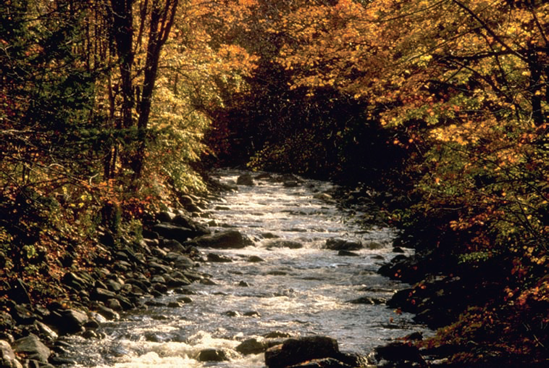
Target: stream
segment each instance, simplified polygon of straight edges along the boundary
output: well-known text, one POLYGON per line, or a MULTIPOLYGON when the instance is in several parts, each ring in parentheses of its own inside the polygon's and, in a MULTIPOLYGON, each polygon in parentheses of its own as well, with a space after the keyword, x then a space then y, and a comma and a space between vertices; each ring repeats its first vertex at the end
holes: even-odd
MULTIPOLYGON (((394 233, 390 228, 375 228, 365 231, 355 220, 362 214, 342 211, 318 194, 331 190, 332 183, 305 179, 296 186, 288 186, 267 176, 252 186, 238 186, 238 191, 224 193, 222 199, 210 203, 210 218, 200 219, 215 231, 223 231, 232 228, 240 231, 251 239, 254 245, 241 249, 226 250, 200 249, 206 255, 211 253, 227 258, 233 262, 200 262, 199 271, 211 275, 212 284, 195 282, 188 287, 187 303, 177 308, 169 307, 170 303, 182 300, 182 294, 170 293, 156 299, 158 303, 145 310, 137 310, 124 314, 120 321, 106 323, 102 328, 103 338, 99 340, 86 340, 78 336, 71 337, 79 367, 223 367, 258 368, 265 367, 263 354, 242 355, 234 349, 243 341, 252 338, 260 340, 269 334, 299 336, 322 335, 337 339, 341 351, 366 355, 375 347, 415 332, 427 332, 424 327, 412 323, 412 315, 406 313, 398 314, 381 303, 396 291, 407 286, 376 274, 381 264, 396 256, 392 244, 394 233), (353 250, 354 255, 341 256, 337 251, 324 248, 328 239, 340 239, 364 243, 364 249, 353 250), (201 351, 210 348, 223 349, 231 360, 222 362, 201 362, 197 360, 201 351), (278 246, 287 240, 303 246, 297 249, 278 246), (349 303, 361 297, 368 297, 378 303, 349 303)), ((234 183, 242 172, 227 170, 214 174, 221 182, 234 183)))

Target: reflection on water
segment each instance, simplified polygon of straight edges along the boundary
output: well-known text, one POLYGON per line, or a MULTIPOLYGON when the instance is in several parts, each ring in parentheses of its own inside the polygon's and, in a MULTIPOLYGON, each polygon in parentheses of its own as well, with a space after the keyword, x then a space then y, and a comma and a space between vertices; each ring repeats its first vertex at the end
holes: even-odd
MULTIPOLYGON (((252 239, 254 246, 236 250, 201 250, 206 253, 215 253, 232 259, 231 263, 201 263, 200 271, 212 275, 215 285, 194 284, 189 287, 192 301, 177 308, 167 308, 168 303, 181 299, 181 295, 172 293, 159 299, 161 306, 151 307, 146 311, 133 311, 118 322, 105 325, 102 331, 108 336, 100 341, 75 338, 80 366, 99 367, 242 367, 264 367, 262 354, 243 356, 234 349, 243 341, 252 338, 262 339, 265 335, 278 331, 295 336, 326 335, 337 339, 341 350, 367 354, 373 348, 387 341, 423 329, 410 323, 410 314, 398 315, 384 305, 354 304, 348 301, 367 296, 381 300, 389 298, 393 292, 403 286, 376 274, 379 263, 392 257, 392 230, 384 228, 364 232, 351 218, 332 205, 315 198, 313 194, 331 189, 328 182, 306 181, 297 187, 287 188, 281 183, 260 180, 254 187, 240 186, 237 192, 228 193, 218 203, 210 203, 216 226, 213 230, 224 230, 223 225, 233 226, 252 239), (331 237, 358 241, 375 246, 355 251, 359 256, 339 256, 337 252, 321 248, 331 237), (201 351, 210 348, 222 349, 231 361, 201 363, 196 360, 201 351), (295 249, 270 247, 274 238, 302 243, 303 248, 295 249), (249 262, 251 256, 262 258, 263 262, 249 262)), ((240 172, 225 171, 218 173, 222 181, 235 181, 240 172)))

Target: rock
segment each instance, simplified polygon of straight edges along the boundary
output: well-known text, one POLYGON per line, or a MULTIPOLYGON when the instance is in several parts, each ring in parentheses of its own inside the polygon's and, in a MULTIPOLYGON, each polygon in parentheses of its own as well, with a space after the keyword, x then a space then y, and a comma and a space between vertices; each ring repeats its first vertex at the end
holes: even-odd
POLYGON ((372 250, 378 250, 384 248, 384 245, 378 242, 375 242, 374 241, 367 243, 365 246, 365 248, 372 250))
POLYGON ((182 253, 186 251, 186 248, 178 241, 174 239, 163 239, 162 244, 161 242, 162 246, 163 246, 171 251, 175 252, 182 253))
POLYGON ((6 312, 4 311, 0 311, 0 331, 5 331, 9 330, 15 326, 15 322, 12 316, 6 312))
POLYGON ((47 363, 51 352, 49 348, 41 342, 39 338, 33 334, 29 334, 31 335, 22 338, 15 341, 13 348, 17 354, 22 355, 29 359, 35 360, 42 363, 47 363))
POLYGON ((39 321, 35 321, 35 325, 40 332, 40 335, 44 337, 49 341, 52 342, 56 340, 57 340, 58 336, 59 335, 50 328, 50 327, 43 323, 39 321))
POLYGON ((192 230, 195 232, 195 236, 206 235, 212 232, 205 226, 195 221, 191 217, 181 214, 179 214, 171 221, 175 224, 192 230))
POLYGON ((184 227, 169 223, 161 223, 153 226, 152 230, 157 233, 162 237, 168 239, 174 239, 183 242, 197 235, 195 231, 189 228, 184 227))
POLYGON ((317 193, 313 195, 313 198, 318 199, 324 201, 330 201, 334 198, 332 196, 326 193, 317 193))
POLYGON ((226 361, 230 360, 228 355, 226 351, 221 349, 216 349, 210 348, 212 349, 207 349, 200 351, 197 360, 202 362, 206 362, 210 361, 217 362, 226 361))
POLYGON ((300 184, 296 181, 292 180, 288 180, 283 183, 283 186, 289 188, 298 187, 299 185, 300 184))
POLYGON ((244 281, 240 281, 238 284, 239 287, 248 287, 251 285, 248 282, 244 281))
POLYGON ((244 355, 257 354, 262 353, 266 350, 267 346, 264 341, 258 341, 258 340, 254 338, 243 341, 240 345, 238 345, 235 349, 235 350, 244 355))
POLYGON ((331 358, 336 357, 340 354, 337 341, 329 337, 317 336, 312 336, 295 339, 288 339, 282 344, 268 349, 265 353, 265 363, 270 368, 283 368, 288 367, 314 359, 331 358))
POLYGON ((99 305, 97 309, 97 313, 104 317, 106 320, 113 321, 119 320, 120 317, 118 313, 112 309, 101 305, 99 305))
POLYGON ((229 263, 234 261, 230 258, 230 257, 222 255, 211 253, 210 252, 207 256, 207 260, 208 262, 225 263, 229 263))
POLYGON ((356 253, 351 251, 344 250, 340 250, 338 253, 338 256, 344 256, 357 257, 360 255, 356 253))
POLYGON ((244 316, 251 317, 259 317, 261 316, 259 312, 255 311, 248 311, 244 313, 244 316))
POLYGON ((105 302, 111 299, 116 297, 116 293, 101 287, 96 287, 92 292, 91 296, 92 300, 101 301, 105 302))
POLYGON ((26 325, 31 324, 36 320, 36 317, 32 311, 25 306, 18 304, 16 304, 11 301, 8 302, 9 306, 11 315, 13 319, 17 323, 26 325))
POLYGON ((247 258, 247 261, 251 263, 255 263, 264 262, 265 260, 258 256, 251 256, 247 258))
POLYGON ((237 178, 237 185, 253 186, 255 184, 251 175, 249 174, 243 174, 237 178))
POLYGON ((263 337, 271 339, 283 338, 287 338, 291 337, 291 334, 285 332, 277 331, 273 331, 263 335, 263 337))
POLYGON ((15 358, 15 353, 8 342, 0 339, 0 367, 5 368, 22 368, 21 363, 15 358))
POLYGON ((285 240, 276 239, 278 240, 271 240, 266 243, 266 247, 269 248, 281 248, 298 249, 303 248, 303 244, 299 242, 295 241, 285 240))
POLYGON ((88 322, 89 318, 84 312, 77 310, 71 309, 66 310, 61 310, 56 312, 57 316, 54 320, 55 326, 60 334, 72 334, 84 331, 84 325, 88 322))
POLYGON ((362 249, 363 247, 362 243, 358 242, 349 241, 341 239, 331 238, 333 239, 328 239, 326 242, 325 248, 327 249, 340 251, 343 250, 347 251, 356 250, 362 249))
POLYGON ((394 342, 386 345, 377 347, 372 354, 376 362, 386 361, 394 364, 384 364, 384 366, 395 366, 401 367, 405 363, 410 363, 410 366, 423 367, 427 367, 427 364, 421 355, 418 348, 410 344, 399 342, 394 342))
POLYGON ((242 235, 239 231, 234 230, 226 231, 209 235, 205 235, 194 239, 190 242, 187 242, 187 244, 194 245, 198 247, 212 248, 223 249, 240 249, 252 244, 252 242, 246 237, 242 235))

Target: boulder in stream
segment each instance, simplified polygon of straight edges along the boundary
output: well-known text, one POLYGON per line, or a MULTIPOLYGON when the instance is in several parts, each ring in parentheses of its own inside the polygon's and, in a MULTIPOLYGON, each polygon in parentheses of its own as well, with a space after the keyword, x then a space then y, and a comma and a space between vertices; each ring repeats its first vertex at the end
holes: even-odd
POLYGON ((303 244, 299 242, 295 241, 279 239, 275 239, 277 240, 271 240, 266 243, 266 248, 281 248, 298 249, 303 248, 303 244))
POLYGON ((265 362, 268 368, 284 368, 293 366, 313 359, 332 358, 336 357, 340 354, 337 341, 333 338, 321 336, 311 336, 285 340, 282 344, 269 348, 265 353, 265 362))
POLYGON ((247 174, 240 175, 237 179, 237 185, 253 186, 255 184, 251 175, 246 173, 247 174))
POLYGON ((327 240, 325 245, 326 249, 342 251, 341 250, 349 251, 362 249, 363 247, 362 243, 357 241, 350 241, 342 239, 333 238, 327 240))
POLYGON ((234 230, 231 230, 198 237, 190 241, 185 243, 185 245, 190 245, 200 247, 222 249, 239 249, 254 244, 248 238, 238 231, 234 230))

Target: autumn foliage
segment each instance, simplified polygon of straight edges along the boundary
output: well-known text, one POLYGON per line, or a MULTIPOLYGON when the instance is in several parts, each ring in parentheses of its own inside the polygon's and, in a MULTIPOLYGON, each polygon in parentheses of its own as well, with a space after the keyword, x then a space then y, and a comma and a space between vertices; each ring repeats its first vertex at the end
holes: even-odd
MULTIPOLYGON (((103 232, 118 232, 120 223, 135 221, 166 205, 177 205, 178 193, 205 188, 194 169, 198 163, 246 164, 253 169, 285 171, 361 184, 392 194, 394 200, 381 204, 389 222, 401 229, 401 241, 434 261, 428 273, 460 279, 476 298, 471 298, 425 346, 434 351, 446 349, 455 364, 511 366, 521 363, 547 363, 549 290, 547 245, 549 236, 549 148, 547 139, 549 107, 549 5, 546 1, 424 0, 246 0, 203 1, 151 0, 68 1, 9 0, 0 4, 0 121, 2 140, 0 163, 0 251, 4 272, 52 273, 42 260, 60 259, 77 243, 103 232)), ((83 265, 88 247, 80 249, 83 265)))

